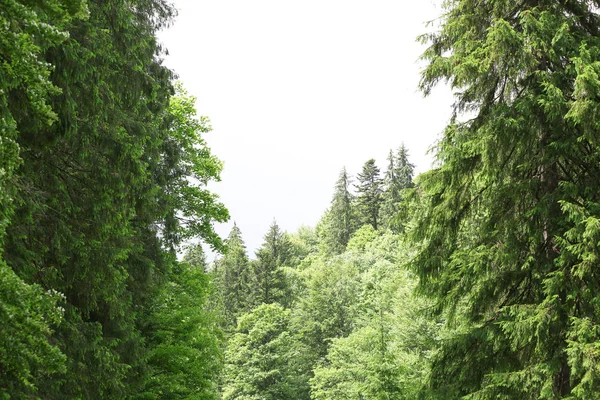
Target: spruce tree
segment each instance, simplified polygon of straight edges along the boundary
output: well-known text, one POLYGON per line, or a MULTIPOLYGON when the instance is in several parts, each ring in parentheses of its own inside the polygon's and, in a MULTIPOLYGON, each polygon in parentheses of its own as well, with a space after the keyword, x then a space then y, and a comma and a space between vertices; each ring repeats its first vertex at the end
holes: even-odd
POLYGON ((357 217, 355 207, 355 200, 354 195, 350 192, 351 182, 351 178, 344 167, 340 173, 339 177, 335 185, 334 192, 329 211, 326 217, 327 224, 325 241, 328 250, 334 254, 338 254, 344 251, 352 233, 357 229, 358 225, 357 217))
POLYGON ((400 190, 414 187, 413 179, 414 175, 414 166, 409 160, 408 150, 403 142, 397 152, 396 158, 395 167, 394 177, 400 190))
POLYGON ((225 317, 225 325, 229 327, 234 327, 237 316, 241 313, 249 310, 253 302, 253 277, 244 242, 239 228, 235 223, 226 241, 227 250, 223 256, 217 263, 216 271, 217 279, 217 288, 219 296, 221 300, 225 317))
MULTIPOLYGON (((169 23, 175 11, 165 0, 142 0, 132 3, 109 0, 32 2, 12 0, 0 4, 0 137, 0 229, 7 229, 2 241, 2 268, 9 267, 27 286, 14 286, 13 274, 9 274, 6 282, 30 299, 15 298, 10 304, 20 304, 30 323, 12 325, 42 335, 32 342, 38 350, 17 355, 22 368, 14 379, 27 384, 26 398, 62 399, 67 398, 127 398, 136 394, 143 384, 150 325, 146 319, 154 295, 167 283, 170 270, 176 267, 175 250, 182 240, 197 237, 219 249, 222 245, 211 224, 228 219, 226 210, 206 188, 209 181, 218 180, 221 166, 200 138, 210 127, 207 120, 196 118, 192 98, 172 82, 173 74, 161 64, 162 53, 155 33, 169 23), (50 334, 51 348, 37 343, 50 334), (40 368, 39 360, 48 360, 48 368, 40 368), (13 175, 4 183, 5 172, 13 175), (60 324, 49 326, 61 316, 60 324), (50 301, 58 306, 50 310, 50 301)), ((5 358, 0 354, 0 369, 4 369, 5 358)), ((25 398, 16 390, 12 397, 25 398)), ((1 339, 8 331, 2 328, 1 339)))
POLYGON ((206 272, 207 263, 206 260, 206 256, 201 244, 198 243, 188 248, 188 249, 184 255, 183 262, 188 264, 192 267, 199 270, 204 273, 206 272))
POLYGON ((264 238, 264 244, 257 250, 256 255, 257 258, 253 265, 255 284, 254 297, 258 304, 264 303, 268 304, 273 303, 279 303, 283 305, 287 305, 290 299, 286 297, 287 287, 285 279, 285 275, 281 267, 284 266, 289 256, 290 244, 286 234, 281 230, 274 220, 264 238))
POLYGON ((429 63, 423 74, 421 87, 427 94, 438 81, 447 81, 457 90, 455 114, 437 147, 437 167, 420 178, 422 207, 417 210, 418 222, 412 236, 420 247, 413 264, 420 276, 421 290, 434 298, 448 321, 448 335, 433 360, 430 388, 442 398, 595 399, 600 391, 600 373, 596 359, 600 345, 600 308, 595 294, 600 290, 597 268, 600 251, 600 214, 598 118, 600 111, 600 87, 598 83, 600 47, 598 1, 488 1, 459 0, 447 2, 441 30, 422 38, 431 45, 423 56, 429 63), (460 115, 469 112, 469 119, 460 115))
POLYGON ((404 224, 398 214, 402 208, 401 202, 404 195, 404 191, 414 186, 413 182, 414 166, 408 159, 408 151, 402 143, 395 156, 390 149, 388 160, 388 167, 384 179, 384 188, 382 205, 380 211, 380 219, 382 226, 389 228, 396 232, 402 231, 404 224))
POLYGON ((363 224, 370 224, 374 229, 378 229, 379 223, 379 211, 383 200, 382 196, 383 188, 382 190, 383 181, 380 176, 380 169, 377 167, 374 159, 369 159, 364 165, 361 172, 358 175, 358 183, 356 186, 358 193, 357 200, 360 222, 363 224))
POLYGON ((388 228, 390 227, 390 222, 394 217, 398 210, 398 204, 401 198, 401 189, 397 173, 397 161, 391 149, 387 157, 388 162, 388 166, 384 176, 383 184, 382 203, 381 205, 379 219, 382 226, 388 228))

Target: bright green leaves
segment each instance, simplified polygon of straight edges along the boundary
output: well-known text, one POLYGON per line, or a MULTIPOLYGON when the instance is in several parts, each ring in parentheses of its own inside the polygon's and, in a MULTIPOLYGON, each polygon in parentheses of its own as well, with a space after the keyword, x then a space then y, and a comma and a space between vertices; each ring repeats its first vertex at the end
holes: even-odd
POLYGON ((230 340, 225 356, 226 360, 223 394, 223 400, 241 399, 252 400, 277 400, 300 399, 308 398, 308 388, 302 367, 299 363, 299 348, 289 331, 290 312, 275 304, 263 304, 250 313, 242 316, 238 322, 236 332, 230 340))
POLYGON ((0 259, 0 371, 0 399, 26 399, 37 398, 36 394, 40 382, 56 373, 65 371, 65 357, 56 346, 50 342, 49 338, 53 332, 52 327, 57 325, 62 317, 61 309, 56 305, 61 303, 62 296, 55 292, 44 292, 41 287, 25 283, 0 259))
POLYGON ((146 379, 143 399, 197 399, 208 400, 217 398, 216 381, 222 365, 221 342, 221 335, 216 315, 206 309, 206 298, 211 289, 208 277, 200 269, 181 263, 170 276, 169 281, 154 300, 148 322, 152 325, 152 331, 149 337, 150 350, 146 356, 150 372, 146 379))
POLYGON ((219 181, 222 164, 210 151, 201 135, 212 130, 206 117, 197 118, 194 106, 195 98, 188 95, 179 82, 175 84, 175 96, 170 99, 168 110, 169 135, 164 139, 162 144, 164 163, 161 173, 164 174, 165 184, 163 191, 168 208, 165 223, 171 232, 166 237, 166 244, 170 246, 177 245, 180 241, 195 237, 200 238, 216 249, 223 250, 223 243, 212 227, 214 222, 223 222, 229 219, 229 212, 218 200, 218 196, 205 189, 209 181, 219 181))

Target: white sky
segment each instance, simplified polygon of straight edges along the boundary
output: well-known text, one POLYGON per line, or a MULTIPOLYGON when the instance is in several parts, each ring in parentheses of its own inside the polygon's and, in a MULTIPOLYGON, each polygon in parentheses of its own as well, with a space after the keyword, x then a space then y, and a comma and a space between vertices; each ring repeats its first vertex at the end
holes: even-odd
POLYGON ((418 171, 422 172, 430 168, 432 158, 425 153, 438 137, 450 117, 452 100, 449 90, 441 87, 426 99, 418 92, 419 72, 423 64, 416 61, 425 48, 414 39, 427 30, 424 23, 441 15, 440 0, 253 0, 174 0, 180 13, 174 25, 159 37, 170 53, 165 64, 176 71, 187 90, 198 99, 196 106, 200 115, 206 115, 211 119, 214 130, 205 137, 208 144, 225 165, 221 182, 211 186, 231 212, 231 223, 217 226, 217 232, 226 238, 235 220, 241 230, 250 255, 261 245, 263 237, 274 218, 285 231, 293 232, 302 224, 314 226, 330 203, 334 184, 343 165, 354 176, 369 158, 375 158, 383 173, 388 151, 404 142, 418 171))

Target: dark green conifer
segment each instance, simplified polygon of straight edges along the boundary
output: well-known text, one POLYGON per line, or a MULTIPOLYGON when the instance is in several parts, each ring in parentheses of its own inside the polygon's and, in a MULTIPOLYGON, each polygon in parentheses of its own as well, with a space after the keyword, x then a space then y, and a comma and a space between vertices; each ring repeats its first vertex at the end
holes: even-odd
MULTIPOLYGON (((185 239, 196 237, 218 249, 222 245, 211 224, 227 218, 227 211, 205 187, 210 180, 218 180, 221 164, 210 153, 200 135, 210 129, 207 119, 196 119, 192 98, 172 82, 173 74, 162 65, 156 32, 170 22, 174 9, 164 0, 116 1, 50 1, 38 2, 11 0, 0 4, 0 137, 0 225, 7 229, 1 252, 6 263, 22 281, 34 287, 20 291, 31 295, 31 301, 14 300, 27 308, 36 331, 52 336, 51 343, 67 357, 62 368, 49 361, 47 370, 35 368, 29 389, 25 395, 15 391, 13 398, 127 398, 136 394, 144 382, 146 344, 151 326, 146 319, 154 295, 160 291, 175 263, 175 249, 185 239), (59 305, 64 311, 61 322, 52 330, 41 321, 47 309, 37 287, 64 295, 59 305), (5 193, 4 170, 12 175, 5 193), (14 204, 5 211, 11 197, 14 204), (40 300, 39 307, 30 303, 40 300)), ((23 357, 21 378, 27 374, 28 357, 23 357)), ((54 321, 56 313, 48 312, 47 322, 54 321)), ((41 361, 51 352, 36 354, 41 361)))
POLYGON ((391 229, 396 232, 402 230, 402 223, 400 223, 398 213, 400 209, 404 190, 413 187, 413 182, 414 166, 408 159, 408 151, 402 143, 395 156, 391 150, 388 156, 388 167, 383 181, 384 190, 382 196, 383 199, 380 211, 380 217, 381 225, 391 229))
POLYGON ((225 325, 229 327, 235 326, 236 319, 239 314, 243 312, 248 311, 253 303, 253 276, 245 245, 239 228, 235 223, 226 241, 226 251, 222 258, 216 263, 217 286, 218 294, 222 304, 225 318, 225 325))
POLYGON ((401 190, 414 187, 413 179, 414 175, 414 166, 409 160, 408 151, 403 142, 397 152, 395 166, 394 180, 395 178, 397 180, 397 184, 400 189, 401 190))
POLYGON ((194 268, 199 270, 204 273, 206 272, 207 263, 206 259, 206 255, 200 243, 190 246, 185 253, 183 258, 183 262, 188 264, 194 268))
POLYGON ((433 296, 452 328, 433 360, 430 386, 440 398, 510 399, 598 399, 600 384, 597 356, 600 345, 600 310, 596 295, 600 289, 597 268, 600 252, 600 214, 598 116, 600 112, 599 64, 600 46, 599 1, 485 1, 459 0, 447 2, 440 32, 422 38, 431 45, 423 57, 430 62, 423 73, 422 88, 427 94, 438 81, 447 81, 457 90, 455 114, 437 147, 437 167, 420 178, 423 207, 417 210, 418 226, 414 231, 415 245, 421 246, 413 264, 420 276, 421 290, 433 296), (460 116, 468 111, 469 119, 460 116))
POLYGON ((344 167, 340 173, 339 177, 335 185, 331 206, 325 218, 324 222, 326 223, 324 240, 328 251, 334 254, 338 254, 344 251, 352 233, 356 230, 359 224, 356 213, 355 196, 350 192, 351 182, 351 178, 344 167))
POLYGON ((380 169, 377 167, 374 159, 369 159, 364 165, 362 170, 358 175, 358 183, 356 186, 358 192, 357 199, 359 217, 361 224, 370 224, 374 229, 378 229, 379 223, 379 211, 382 203, 383 181, 380 176, 380 169))
POLYGON ((287 287, 284 273, 281 267, 285 266, 288 256, 289 258, 290 243, 286 233, 281 230, 274 220, 264 238, 264 244, 257 250, 256 255, 257 258, 253 265, 255 283, 255 288, 254 292, 255 300, 258 304, 264 303, 268 304, 273 303, 279 303, 283 305, 288 305, 290 299, 286 297, 287 287))

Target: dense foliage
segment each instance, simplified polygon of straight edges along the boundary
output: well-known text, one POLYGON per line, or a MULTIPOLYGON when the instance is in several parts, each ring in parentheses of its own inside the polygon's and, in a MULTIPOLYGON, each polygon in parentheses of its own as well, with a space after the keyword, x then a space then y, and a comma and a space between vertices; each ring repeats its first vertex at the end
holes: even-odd
POLYGON ((427 93, 438 80, 447 80, 458 90, 456 114, 437 147, 438 166, 420 179, 422 191, 419 224, 414 236, 420 248, 413 265, 420 275, 422 290, 433 297, 455 330, 443 343, 433 362, 431 389, 451 397, 487 398, 597 399, 600 380, 595 359, 600 338, 596 324, 600 315, 595 294, 599 284, 594 270, 598 257, 598 177, 600 172, 597 121, 598 99, 599 3, 595 1, 482 1, 448 1, 441 31, 423 38, 431 44, 424 56, 430 62, 423 75, 422 87, 427 93), (474 115, 470 120, 460 119, 462 111, 474 115))
MULTIPOLYGON (((202 302, 205 283, 182 282, 192 276, 176 262, 175 251, 182 240, 196 236, 217 249, 223 247, 211 224, 228 219, 227 211, 205 187, 209 181, 218 180, 221 165, 202 142, 201 135, 210 129, 207 119, 196 119, 192 98, 178 85, 174 86, 172 73, 162 65, 155 32, 169 23, 174 10, 163 0, 139 0, 133 4, 117 1, 31 1, 7 0, 0 5, 0 280, 0 395, 4 398, 89 399, 134 397, 148 390, 147 380, 163 380, 193 395, 211 386, 196 381, 193 367, 185 366, 190 375, 185 382, 177 381, 178 372, 166 366, 176 362, 178 342, 200 353, 209 367, 203 353, 218 352, 216 330, 186 336, 163 334, 161 307, 196 309, 202 302), (162 352, 161 370, 154 367, 157 353, 162 352), (207 338, 187 344, 189 338, 207 338)), ((175 389, 153 384, 149 388, 156 399, 175 389)), ((213 324, 192 314, 190 324, 213 324)))
POLYGON ((235 224, 224 242, 215 232, 212 223, 227 221, 228 212, 206 185, 219 179, 222 165, 202 139, 211 130, 209 119, 195 115, 194 99, 162 64, 156 32, 171 23, 175 11, 166 0, 44 0, 3 0, 0 5, 0 399, 238 399, 243 400, 436 399, 600 399, 600 317, 598 267, 600 256, 600 146, 597 133, 600 110, 600 1, 447 0, 439 28, 421 38, 428 45, 420 88, 427 94, 442 80, 457 92, 454 114, 435 148, 436 166, 413 181, 414 168, 404 144, 389 153, 383 175, 374 159, 367 160, 355 179, 343 168, 334 186, 331 203, 314 229, 305 226, 290 234, 273 221, 253 259, 248 255, 241 229, 235 224), (203 245, 221 254, 208 264, 203 245))

